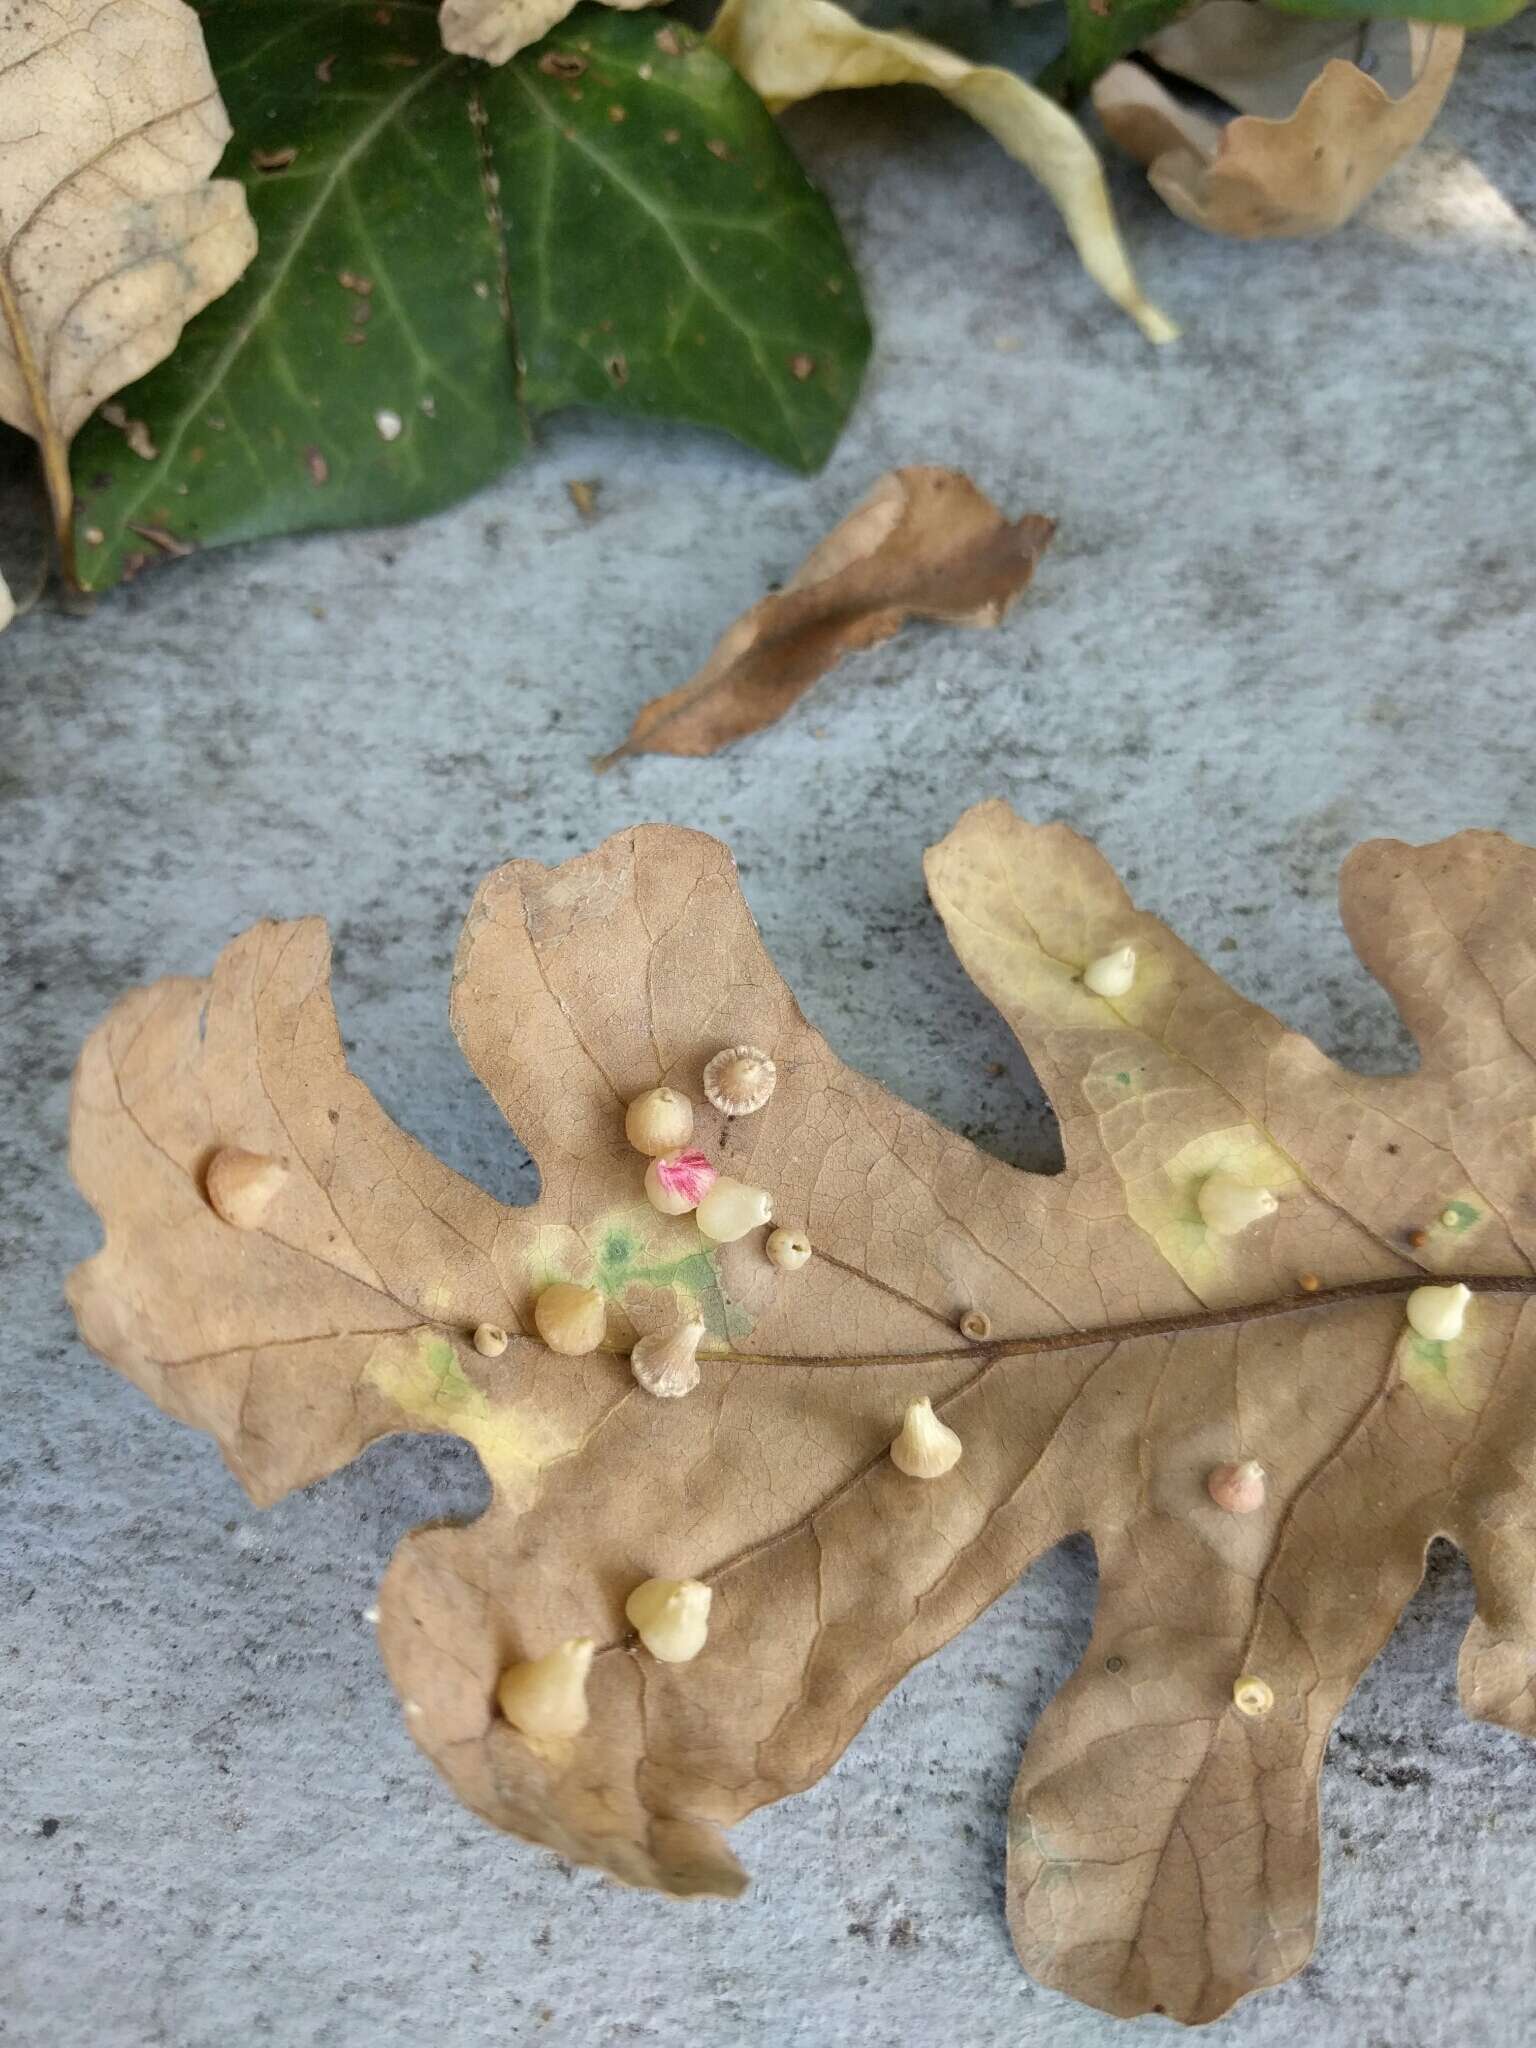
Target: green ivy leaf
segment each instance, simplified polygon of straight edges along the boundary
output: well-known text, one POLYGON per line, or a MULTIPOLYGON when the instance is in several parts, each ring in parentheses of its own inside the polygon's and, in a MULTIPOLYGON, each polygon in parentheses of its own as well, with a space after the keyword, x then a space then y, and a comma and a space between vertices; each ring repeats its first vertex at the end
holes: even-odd
POLYGON ((1148 38, 1182 14, 1192 11, 1191 0, 1067 0, 1068 46, 1040 77, 1041 88, 1070 101, 1085 93, 1097 77, 1113 63, 1141 46, 1148 38))
MULTIPOLYGON (((592 69, 578 82, 563 81, 520 59, 491 76, 521 98, 513 118, 491 120, 492 150, 503 192, 525 194, 533 232, 509 235, 510 284, 525 364, 524 397, 540 412, 575 401, 719 427, 800 469, 816 468, 828 455, 856 394, 868 347, 867 322, 840 237, 825 204, 794 161, 760 100, 713 51, 691 40, 681 59, 658 55, 654 22, 604 12, 590 30, 550 37, 541 49, 594 47, 592 69)), ((680 42, 685 32, 674 22, 662 34, 680 42)))
POLYGON ((93 419, 73 448, 81 575, 100 589, 154 555, 278 533, 419 518, 489 481, 529 446, 531 417, 575 402, 717 427, 801 470, 824 461, 855 397, 870 341, 862 300, 835 222, 755 95, 682 25, 584 7, 542 43, 497 70, 443 53, 430 0, 394 0, 378 9, 349 0, 205 0, 201 20, 236 135, 221 171, 245 179, 261 239, 258 256, 238 285, 190 325, 172 358, 119 396, 128 429, 93 419))
POLYGON ((1406 19, 1463 26, 1469 30, 1496 25, 1523 11, 1530 0, 1268 0, 1279 11, 1321 18, 1350 20, 1406 19))

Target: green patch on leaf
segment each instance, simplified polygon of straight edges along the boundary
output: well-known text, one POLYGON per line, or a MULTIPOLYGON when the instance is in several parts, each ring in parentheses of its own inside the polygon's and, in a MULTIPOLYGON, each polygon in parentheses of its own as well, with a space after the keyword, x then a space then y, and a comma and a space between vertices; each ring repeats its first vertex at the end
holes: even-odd
POLYGON ((1449 1359, 1445 1343, 1414 1335, 1411 1347, 1414 1362, 1442 1378, 1447 1376, 1449 1369, 1449 1359))
POLYGON ((192 322, 170 359, 120 396, 134 438, 95 418, 73 447, 81 578, 100 589, 158 555, 285 532, 412 519, 451 503, 495 477, 529 447, 533 417, 573 403, 715 427, 801 470, 827 457, 855 397, 870 343, 862 299, 836 224, 759 100, 721 59, 675 22, 660 45, 656 17, 583 8, 538 46, 496 69, 445 54, 429 0, 396 0, 379 10, 352 0, 206 0, 199 14, 235 135, 220 172, 245 181, 261 247, 239 284, 192 322))
MULTIPOLYGON (((719 1341, 739 1341, 753 1328, 751 1315, 727 1298, 718 1269, 716 1251, 703 1247, 670 1259, 656 1259, 644 1239, 643 1223, 599 1220, 593 1227, 599 1248, 590 1277, 552 1266, 541 1271, 536 1284, 541 1287, 562 1279, 595 1286, 610 1300, 621 1305, 630 1289, 641 1288, 674 1292, 683 1308, 696 1308, 703 1317, 708 1335, 719 1341)), ((614 1217, 651 1214, 637 1205, 636 1209, 609 1212, 614 1217)))
POLYGON ((671 1288, 681 1297, 695 1306, 703 1317, 708 1335, 720 1341, 734 1341, 748 1334, 752 1326, 751 1317, 726 1297, 720 1278, 714 1253, 701 1250, 669 1263, 638 1269, 633 1278, 648 1285, 671 1288))
POLYGON ((469 1381, 459 1364, 452 1346, 443 1340, 431 1339, 422 1348, 422 1362, 431 1377, 433 1404, 452 1413, 485 1413, 489 1410, 486 1396, 469 1381))
POLYGON ((1480 1219, 1481 1211, 1473 1204, 1459 1200, 1448 1203, 1440 1218, 1443 1227, 1458 1233, 1464 1232, 1480 1219))
POLYGON ((600 1247, 596 1280, 595 1284, 606 1292, 617 1292, 633 1278, 630 1268, 638 1248, 635 1239, 623 1231, 616 1230, 608 1233, 600 1247))

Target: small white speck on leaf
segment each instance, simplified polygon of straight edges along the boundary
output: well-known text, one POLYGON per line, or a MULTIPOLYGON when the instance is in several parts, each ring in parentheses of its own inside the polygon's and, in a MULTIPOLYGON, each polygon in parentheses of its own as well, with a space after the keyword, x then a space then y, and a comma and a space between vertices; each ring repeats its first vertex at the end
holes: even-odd
POLYGON ((374 415, 376 428, 381 438, 387 442, 392 442, 400 436, 403 430, 403 422, 401 416, 392 410, 380 409, 374 415))

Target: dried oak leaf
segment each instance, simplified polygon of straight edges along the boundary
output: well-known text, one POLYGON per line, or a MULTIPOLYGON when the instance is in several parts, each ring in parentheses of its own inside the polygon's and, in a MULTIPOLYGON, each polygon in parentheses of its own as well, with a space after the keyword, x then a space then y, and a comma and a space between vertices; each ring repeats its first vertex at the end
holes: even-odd
MULTIPOLYGON (((480 59, 497 66, 507 63, 516 53, 541 39, 571 13, 578 0, 440 0, 439 23, 443 44, 449 52, 480 59)), ((602 0, 604 4, 622 11, 636 11, 664 0, 602 0)))
POLYGON ((936 467, 908 467, 882 475, 864 500, 822 540, 783 589, 762 599, 727 629, 704 666, 687 683, 643 706, 625 743, 597 763, 600 769, 636 752, 707 756, 781 718, 819 677, 847 655, 891 638, 911 616, 964 626, 995 627, 1027 585, 1055 529, 1054 521, 1032 513, 1010 522, 962 472, 936 467))
POLYGON ((1093 85, 1092 100, 1109 136, 1148 168, 1148 180, 1176 215, 1214 232, 1246 238, 1318 235, 1349 220, 1391 167, 1423 138, 1439 111, 1460 59, 1465 32, 1451 25, 1396 21, 1372 25, 1370 73, 1347 58, 1361 53, 1361 25, 1278 13, 1247 0, 1209 0, 1209 4, 1150 38, 1143 50, 1163 71, 1186 78, 1242 111, 1224 125, 1183 104, 1153 75, 1134 61, 1111 65, 1093 85))
POLYGON ((382 1583, 379 1643, 415 1739, 477 1813, 574 1858, 663 1892, 735 1894, 746 1881, 721 1830, 824 1774, 886 1692, 1069 1531, 1090 1531, 1102 1572, 1093 1641, 1031 1738, 1009 1816, 1009 1913, 1021 1958, 1039 1978, 1118 2015, 1160 2009, 1193 2023, 1299 1968, 1312 1946, 1318 1879, 1317 1779, 1331 1722, 1413 1591, 1437 1534, 1466 1550, 1480 1594, 1460 1666, 1470 1712, 1536 1734, 1536 1414, 1529 1363, 1536 1238, 1536 854, 1492 833, 1358 849, 1343 876, 1347 926, 1421 1044, 1412 1076, 1357 1076, 1239 996, 1128 895, 1088 842, 988 803, 968 813, 928 858, 929 888, 966 966, 1014 1027, 1061 1114, 1067 1170, 1039 1177, 1002 1165, 845 1067, 807 1023, 765 956, 723 846, 677 827, 641 827, 555 869, 514 862, 489 876, 472 906, 453 977, 453 1024, 470 1062, 541 1167, 539 1203, 506 1210, 396 1130, 344 1063, 318 920, 258 926, 227 948, 209 980, 168 980, 124 998, 84 1048, 72 1113, 72 1166, 107 1231, 69 1288, 84 1337, 170 1412, 211 1432, 256 1502, 317 1480, 389 1430, 453 1431, 478 1448, 493 1490, 481 1519, 407 1536, 382 1583), (812 1263, 786 1277, 748 1240, 719 1250, 640 1200, 640 1158, 622 1140, 623 1101, 663 1079, 695 1095, 701 1139, 815 1240, 812 1263), (535 1746, 496 1714, 498 1672, 575 1634, 597 1639, 585 1733, 535 1746), (708 1646, 694 1663, 664 1666, 637 1649, 623 1619, 626 1594, 645 1576, 703 1577, 715 1590, 708 1646), (694 1394, 660 1402, 634 1386, 623 1355, 633 1332, 683 1303, 703 1309, 713 1340, 694 1394), (553 1275, 594 1283, 608 1298, 608 1350, 573 1361, 530 1341, 532 1298, 553 1275), (770 1106, 727 1132, 698 1096, 703 1061, 737 1040, 771 1050, 780 1078, 770 1106), (885 1452, 908 1402, 925 1394, 965 1444, 961 1464, 931 1484, 902 1476, 885 1452), (1276 1191, 1278 1210, 1239 1237, 1213 1237, 1199 1219, 1198 1189, 1217 1170, 1276 1191), (1408 1329, 1404 1300, 1427 1275, 1465 1277, 1475 1290, 1462 1337, 1432 1344, 1408 1329), (244 1151, 281 1164, 240 1183, 268 1205, 234 1229, 204 1199, 210 1157, 244 1151), (1224 1515, 1205 1491, 1211 1466, 1243 1457, 1270 1475, 1261 1512, 1224 1515), (1123 998, 1088 993, 1084 963, 1130 943, 1139 965, 1123 998), (1249 1719, 1233 1703, 1242 1673, 1272 1688, 1272 1711, 1249 1719), (481 1358, 468 1336, 483 1321, 514 1332, 504 1356, 481 1358), (996 1335, 970 1343, 955 1326, 977 1309, 996 1335))
POLYGON ((52 0, 48 6, 8 10, 0 82, 0 123, 6 136, 6 171, 0 186, 0 417, 39 443, 65 573, 74 581, 68 445, 93 409, 171 354, 186 321, 234 282, 255 253, 256 237, 240 182, 208 179, 231 133, 194 11, 180 0, 52 0))

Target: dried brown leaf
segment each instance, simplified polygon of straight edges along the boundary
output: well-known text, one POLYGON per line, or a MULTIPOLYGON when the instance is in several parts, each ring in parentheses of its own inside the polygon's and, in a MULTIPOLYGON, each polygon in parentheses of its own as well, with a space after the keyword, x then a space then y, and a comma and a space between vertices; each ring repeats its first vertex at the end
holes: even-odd
POLYGON ((1253 0, 1210 0, 1156 33, 1142 46, 1159 68, 1200 85, 1241 112, 1277 121, 1289 119, 1322 69, 1331 60, 1364 58, 1364 67, 1396 98, 1412 83, 1406 23, 1369 24, 1283 12, 1253 0))
POLYGON ((1423 138, 1439 111, 1462 53, 1463 30, 1448 25, 1390 21, 1375 28, 1373 76, 1338 52, 1359 50, 1359 25, 1277 14, 1244 0, 1214 0, 1152 38, 1144 49, 1162 70, 1188 78, 1243 111, 1224 126, 1185 106, 1158 79, 1134 62, 1114 64, 1094 84, 1092 99, 1109 136, 1147 167, 1149 180, 1174 213, 1211 231, 1246 238, 1318 235, 1349 220, 1388 170, 1423 138))
POLYGON ((1054 521, 1032 513, 1010 522, 962 472, 933 467, 910 467, 884 474, 862 502, 816 547, 784 589, 760 600, 728 629, 705 664, 687 683, 643 706, 625 743, 597 763, 600 769, 637 752, 707 756, 781 718, 819 677, 847 655, 891 638, 911 616, 966 626, 995 627, 1027 584, 1054 531, 1054 521))
POLYGON ((227 947, 210 980, 168 980, 124 998, 84 1049, 72 1109, 72 1166, 107 1235, 69 1288, 84 1337, 171 1413, 211 1432, 256 1502, 316 1481, 388 1431, 451 1431, 477 1447, 493 1489, 480 1520, 409 1535, 383 1581, 379 1642, 413 1737, 477 1813, 564 1854, 669 1893, 736 1893, 745 1882, 723 1828, 826 1772, 881 1697, 1069 1531, 1090 1531, 1102 1569, 1093 1641, 1029 1743, 1009 1819, 1009 1912, 1021 1956, 1041 1979, 1111 2011, 1204 2020, 1299 1968, 1313 1943, 1318 1875, 1317 1779, 1332 1721, 1414 1590, 1433 1537, 1463 1546, 1479 1589, 1460 1674, 1470 1713, 1536 1734, 1536 1410, 1531 1383, 1536 1200, 1536 854, 1492 833, 1358 849, 1343 875, 1345 922, 1422 1048, 1411 1076, 1353 1075, 1235 992, 1129 897, 1094 848, 1062 825, 1032 829, 998 802, 970 811, 928 859, 929 888, 968 969, 1013 1025, 1060 1112, 1068 1164, 1058 1177, 1009 1169, 846 1068, 806 1022, 763 951, 724 847, 677 827, 639 828, 553 870, 517 862, 489 876, 472 907, 454 973, 453 1023, 470 1062, 540 1165, 539 1203, 508 1211, 398 1132, 344 1062, 319 921, 261 925, 227 947), (718 1249, 644 1203, 621 1105, 661 1081, 694 1095, 699 1142, 764 1187, 817 1253, 798 1274, 777 1273, 751 1239, 718 1249), (597 1640, 584 1733, 535 1745, 497 1715, 497 1675, 575 1635, 597 1640), (623 1618, 626 1596, 646 1577, 701 1578, 714 1589, 708 1644, 694 1663, 662 1665, 638 1650, 623 1618), (661 1402, 635 1388, 623 1352, 672 1302, 701 1308, 712 1334, 696 1392, 661 1402), (533 1297, 553 1277, 597 1284, 608 1298, 608 1350, 562 1359, 529 1338, 533 1297), (727 1131, 698 1088, 708 1055, 736 1040, 768 1049, 780 1076, 770 1105, 727 1131), (961 1464, 931 1483, 903 1477, 886 1453, 908 1403, 925 1395, 964 1444, 961 1464), (1278 1211, 1237 1238, 1211 1236, 1196 1197, 1214 1170, 1276 1190, 1278 1211), (1430 1344, 1405 1324, 1406 1295, 1432 1275, 1475 1288, 1464 1336, 1430 1344), (1207 1489, 1213 1466, 1254 1459, 1269 1476, 1262 1510, 1224 1514, 1207 1489), (247 1228, 222 1223, 203 1187, 213 1153, 239 1153, 247 1228), (1129 994, 1090 995, 1084 964, 1129 943, 1139 962, 1129 994), (471 1334, 486 1322, 514 1333, 505 1354, 481 1356, 471 1334))
POLYGON ((573 506, 584 523, 592 523, 600 517, 599 498, 602 488, 601 479, 571 479, 567 481, 565 488, 573 506))
POLYGON ((0 83, 7 148, 0 198, 0 417, 39 442, 65 571, 74 580, 68 444, 92 410, 171 353, 186 321, 234 282, 254 255, 256 240, 242 185, 209 178, 231 133, 194 12, 180 0, 54 0, 50 6, 10 11, 0 83))

